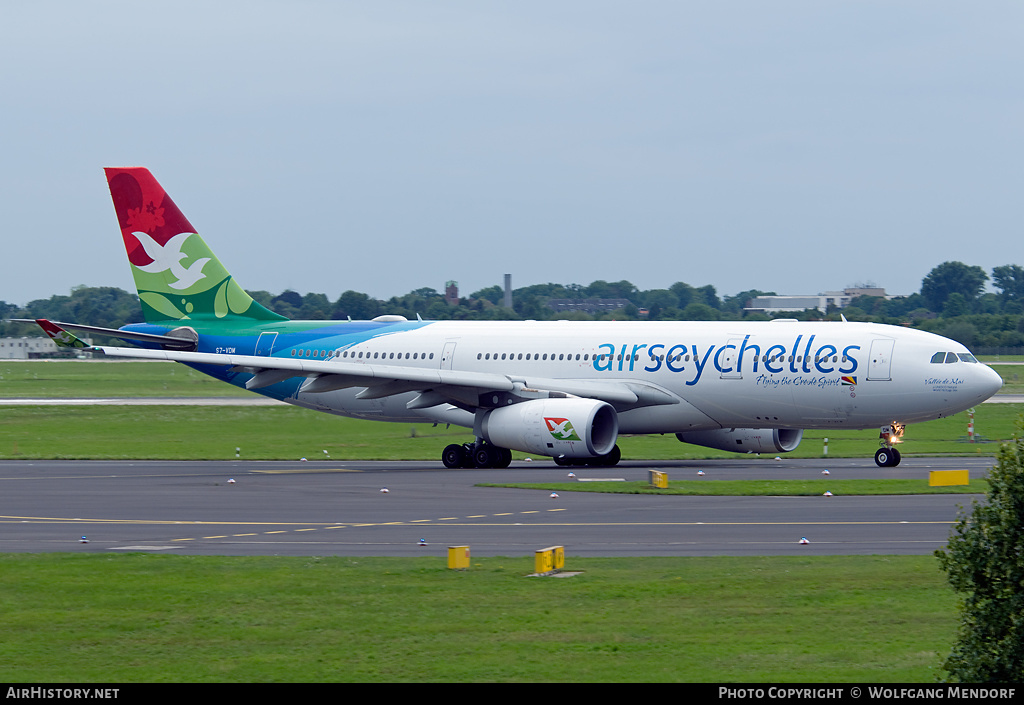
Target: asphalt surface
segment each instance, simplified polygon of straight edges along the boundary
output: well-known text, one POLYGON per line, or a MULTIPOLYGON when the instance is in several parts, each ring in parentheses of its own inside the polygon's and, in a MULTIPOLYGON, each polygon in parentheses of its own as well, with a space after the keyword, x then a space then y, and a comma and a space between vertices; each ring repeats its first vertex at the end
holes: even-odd
MULTIPOLYGON (((445 556, 449 545, 469 545, 473 556, 522 556, 552 545, 562 545, 570 556, 928 554, 945 544, 960 506, 968 506, 981 495, 935 495, 868 497, 694 497, 563 492, 552 498, 547 491, 477 487, 479 482, 562 482, 570 472, 549 462, 518 462, 504 470, 447 470, 437 462, 329 462, 0 461, 0 552, 88 552, 155 551, 201 555, 248 555, 445 556)), ((969 469, 971 478, 981 477, 992 466, 992 457, 907 459, 896 469, 877 469, 872 459, 792 460, 761 457, 732 460, 625 462, 611 469, 572 468, 580 482, 590 478, 647 480, 650 468, 666 471, 671 479, 789 479, 832 478, 926 477, 930 469, 969 469)))

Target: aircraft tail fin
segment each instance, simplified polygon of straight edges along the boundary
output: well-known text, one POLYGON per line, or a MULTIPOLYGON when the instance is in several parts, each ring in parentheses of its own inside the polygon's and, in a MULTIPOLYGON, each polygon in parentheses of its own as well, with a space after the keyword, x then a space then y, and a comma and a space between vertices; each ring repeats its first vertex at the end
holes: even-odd
POLYGON ((150 323, 193 319, 226 319, 285 320, 255 301, 239 286, 152 175, 147 168, 105 168, 111 195, 146 322, 150 323))

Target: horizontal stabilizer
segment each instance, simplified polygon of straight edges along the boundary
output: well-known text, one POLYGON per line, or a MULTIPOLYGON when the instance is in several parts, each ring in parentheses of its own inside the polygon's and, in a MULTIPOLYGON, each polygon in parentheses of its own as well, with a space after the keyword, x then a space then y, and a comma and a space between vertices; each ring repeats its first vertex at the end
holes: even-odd
MULTIPOLYGON (((51 332, 44 323, 66 332, 70 330, 109 336, 129 341, 147 342, 159 344, 169 349, 192 351, 196 350, 198 337, 193 329, 186 327, 177 328, 170 332, 174 335, 166 335, 152 334, 71 323, 50 321, 46 319, 8 319, 12 322, 37 323, 52 338, 51 332)), ((83 342, 82 345, 72 347, 87 347, 83 342)))

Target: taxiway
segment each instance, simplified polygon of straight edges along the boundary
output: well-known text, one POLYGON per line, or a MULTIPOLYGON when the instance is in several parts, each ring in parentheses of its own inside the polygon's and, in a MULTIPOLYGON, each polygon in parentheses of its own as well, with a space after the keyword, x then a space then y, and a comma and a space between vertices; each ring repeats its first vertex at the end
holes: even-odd
MULTIPOLYGON (((480 482, 562 482, 569 471, 547 462, 517 462, 505 470, 447 470, 432 462, 329 462, 0 461, 0 552, 80 552, 157 551, 212 555, 367 555, 382 556, 445 555, 449 545, 470 545, 473 555, 523 555, 551 545, 564 545, 567 554, 592 556, 900 554, 927 554, 944 545, 960 508, 981 495, 758 497, 698 497, 561 492, 555 499, 545 491, 478 487, 480 482)), ((992 465, 993 458, 908 458, 896 469, 877 469, 869 459, 784 460, 756 459, 646 462, 632 461, 611 469, 574 469, 578 477, 647 480, 649 468, 663 470, 673 479, 696 479, 698 470, 706 472, 701 480, 821 478, 825 468, 831 478, 926 477, 931 469, 969 469, 972 478, 982 476, 992 465)))

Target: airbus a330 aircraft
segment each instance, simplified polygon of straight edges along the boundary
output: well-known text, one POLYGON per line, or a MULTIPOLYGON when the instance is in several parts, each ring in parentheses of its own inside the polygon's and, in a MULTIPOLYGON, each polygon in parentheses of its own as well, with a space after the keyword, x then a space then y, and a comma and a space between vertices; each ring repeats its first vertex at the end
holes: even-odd
POLYGON ((960 412, 988 398, 1001 387, 1001 378, 956 341, 925 332, 876 324, 841 322, 548 322, 410 321, 400 316, 381 316, 370 321, 290 321, 257 304, 236 282, 146 168, 112 168, 105 171, 146 322, 112 330, 77 324, 39 322, 61 345, 85 345, 65 329, 102 333, 138 343, 142 348, 95 347, 105 355, 177 361, 224 381, 297 406, 353 417, 400 422, 450 423, 473 429, 475 443, 448 446, 441 457, 447 467, 506 467, 514 450, 551 456, 560 464, 614 465, 619 459, 618 434, 675 434, 681 442, 738 452, 785 452, 797 448, 804 429, 882 429, 877 465, 898 465, 901 456, 894 446, 907 423, 928 421, 960 412))

